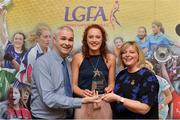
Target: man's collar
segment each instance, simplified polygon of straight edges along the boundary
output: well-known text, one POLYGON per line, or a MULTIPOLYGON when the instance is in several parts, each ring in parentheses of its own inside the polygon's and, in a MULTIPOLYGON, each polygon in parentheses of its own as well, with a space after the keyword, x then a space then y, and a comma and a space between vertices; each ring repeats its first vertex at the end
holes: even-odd
POLYGON ((56 50, 52 49, 52 52, 56 60, 60 61, 61 64, 64 59, 58 54, 56 50))

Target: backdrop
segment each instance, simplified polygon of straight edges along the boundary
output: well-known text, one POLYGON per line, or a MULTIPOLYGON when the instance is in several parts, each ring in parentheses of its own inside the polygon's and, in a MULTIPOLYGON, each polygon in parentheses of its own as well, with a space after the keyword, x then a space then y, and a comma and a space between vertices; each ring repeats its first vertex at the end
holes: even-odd
MULTIPOLYGON (((109 47, 113 47, 113 39, 118 36, 122 36, 125 40, 134 40, 139 26, 145 26, 147 29, 147 33, 150 34, 152 33, 151 26, 152 21, 156 20, 161 21, 165 29, 165 34, 171 38, 176 44, 179 44, 180 38, 176 33, 175 30, 176 25, 180 23, 180 0, 12 0, 11 4, 7 6, 7 23, 9 36, 12 36, 16 31, 21 31, 27 34, 33 30, 38 23, 44 23, 48 25, 53 30, 62 25, 68 25, 72 26, 75 32, 75 48, 79 48, 81 46, 82 34, 86 26, 90 24, 95 23, 100 24, 104 26, 108 34, 108 43, 109 47)), ((180 118, 180 95, 175 92, 173 94, 173 102, 171 106, 171 118, 180 118)), ((176 89, 180 94, 180 80, 178 83, 173 85, 178 88, 176 89)), ((1 3, 4 0, 0 0, 1 3)))

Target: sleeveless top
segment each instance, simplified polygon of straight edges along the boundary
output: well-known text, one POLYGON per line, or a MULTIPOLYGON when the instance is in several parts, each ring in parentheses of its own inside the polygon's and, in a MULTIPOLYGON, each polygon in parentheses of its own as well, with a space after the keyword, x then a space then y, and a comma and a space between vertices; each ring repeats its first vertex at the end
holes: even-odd
MULTIPOLYGON (((83 60, 83 61, 80 66, 79 72, 78 85, 81 89, 87 89, 92 90, 92 81, 94 78, 95 72, 93 72, 95 67, 97 67, 97 69, 101 72, 99 78, 102 78, 102 76, 105 80, 104 86, 106 86, 103 88, 107 87, 108 79, 108 71, 109 71, 103 58, 101 55, 94 55, 87 58, 86 56, 83 60)), ((99 93, 102 94, 104 93, 104 90, 103 89, 103 93, 99 93)), ((98 92, 100 92, 99 90, 98 92)))

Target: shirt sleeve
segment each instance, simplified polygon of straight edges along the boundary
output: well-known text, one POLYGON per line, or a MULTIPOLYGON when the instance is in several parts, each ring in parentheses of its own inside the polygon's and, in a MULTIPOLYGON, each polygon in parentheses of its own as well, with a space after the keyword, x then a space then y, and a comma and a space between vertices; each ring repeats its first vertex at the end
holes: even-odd
POLYGON ((142 85, 141 91, 139 95, 139 98, 141 99, 139 99, 141 102, 149 105, 152 106, 156 103, 158 103, 158 97, 159 85, 158 81, 156 77, 153 73, 147 72, 144 74, 144 79, 142 85))
POLYGON ((163 91, 168 90, 166 89, 170 88, 170 85, 167 81, 167 80, 159 76, 156 76, 159 82, 159 85, 162 90, 163 91))
POLYGON ((50 72, 50 69, 46 63, 47 62, 43 62, 42 59, 38 59, 33 68, 33 80, 35 81, 37 89, 42 101, 49 107, 52 108, 69 108, 80 107, 81 105, 81 98, 75 98, 69 97, 65 95, 64 87, 64 83, 59 77, 60 83, 61 84, 57 83, 52 83, 56 81, 57 80, 53 80, 56 78, 52 76, 50 72), (59 84, 58 88, 54 89, 54 84, 59 84))
POLYGON ((162 44, 170 46, 173 46, 174 44, 174 43, 168 36, 164 35, 164 40, 162 41, 163 43, 162 44))

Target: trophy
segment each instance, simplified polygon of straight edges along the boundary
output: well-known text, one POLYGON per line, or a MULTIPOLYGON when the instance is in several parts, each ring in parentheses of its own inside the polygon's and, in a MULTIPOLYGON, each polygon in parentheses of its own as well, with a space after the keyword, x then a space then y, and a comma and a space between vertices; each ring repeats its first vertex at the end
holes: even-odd
POLYGON ((94 71, 93 70, 94 74, 94 75, 92 79, 92 90, 98 91, 99 94, 103 94, 104 92, 104 90, 107 85, 106 81, 102 72, 97 69, 94 71))
POLYGON ((158 46, 154 53, 154 57, 157 61, 161 63, 165 63, 166 62, 172 58, 172 52, 170 48, 164 45, 159 45, 161 46, 158 46))
MULTIPOLYGON (((92 79, 92 90, 94 91, 98 91, 99 94, 103 94, 104 92, 104 90, 107 85, 106 81, 102 72, 97 69, 93 71, 94 73, 94 75, 92 79)), ((101 108, 101 107, 100 103, 94 103, 93 105, 93 109, 96 110, 101 108)))

